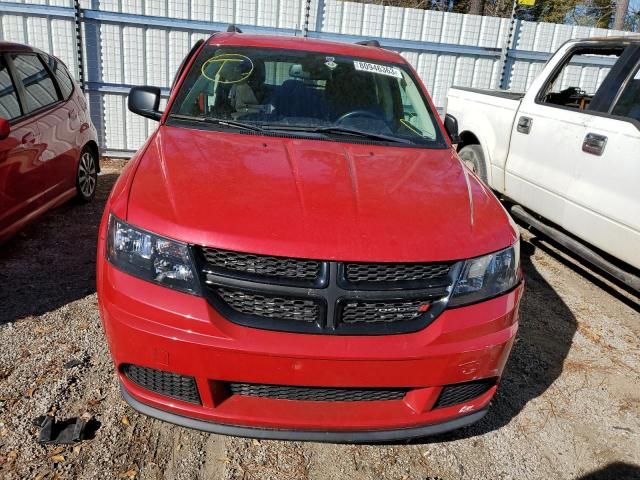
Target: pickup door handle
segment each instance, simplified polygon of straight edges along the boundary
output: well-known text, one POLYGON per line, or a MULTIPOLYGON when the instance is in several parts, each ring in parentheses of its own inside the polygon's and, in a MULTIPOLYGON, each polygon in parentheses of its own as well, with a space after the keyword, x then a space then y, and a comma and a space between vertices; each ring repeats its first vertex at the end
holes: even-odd
POLYGON ((582 145, 582 151, 595 155, 600 156, 602 155, 606 145, 607 141, 607 137, 602 135, 592 133, 588 133, 585 138, 582 145))
POLYGON ((524 116, 521 116, 518 121, 517 126, 517 132, 525 134, 529 134, 531 129, 532 123, 533 122, 532 118, 524 116))

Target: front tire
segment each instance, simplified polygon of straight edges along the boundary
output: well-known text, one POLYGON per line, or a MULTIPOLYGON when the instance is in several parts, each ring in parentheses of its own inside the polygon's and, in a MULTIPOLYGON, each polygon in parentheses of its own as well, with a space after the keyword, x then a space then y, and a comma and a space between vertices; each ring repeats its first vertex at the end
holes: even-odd
POLYGON ((85 147, 81 153, 77 171, 76 182, 77 197, 81 202, 86 203, 92 201, 95 196, 97 184, 98 158, 92 150, 86 147, 85 147))
POLYGON ((486 165, 481 146, 477 144, 469 145, 462 148, 458 153, 458 155, 464 164, 468 167, 486 184, 488 180, 486 165))

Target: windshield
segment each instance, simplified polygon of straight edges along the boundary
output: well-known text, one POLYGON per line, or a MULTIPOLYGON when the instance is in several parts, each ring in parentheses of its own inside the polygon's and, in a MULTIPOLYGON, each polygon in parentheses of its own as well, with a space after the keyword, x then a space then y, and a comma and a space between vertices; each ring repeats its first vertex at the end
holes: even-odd
POLYGON ((374 141, 395 141, 405 144, 444 146, 442 135, 435 121, 434 115, 418 86, 405 66, 352 57, 302 51, 210 45, 204 48, 196 59, 179 91, 170 113, 173 119, 209 121, 225 128, 253 128, 273 132, 280 130, 321 132, 326 135, 345 134, 365 136, 374 141))

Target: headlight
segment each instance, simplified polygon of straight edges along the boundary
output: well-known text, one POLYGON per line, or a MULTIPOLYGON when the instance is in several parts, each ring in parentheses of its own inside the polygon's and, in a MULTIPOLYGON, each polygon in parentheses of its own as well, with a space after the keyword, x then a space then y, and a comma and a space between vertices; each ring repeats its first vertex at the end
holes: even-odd
POLYGON ((111 215, 110 218, 107 239, 107 257, 110 263, 122 271, 154 283, 185 292, 199 294, 200 290, 189 250, 186 244, 171 240, 137 228, 111 215))
POLYGON ((520 268, 519 239, 514 245, 506 249, 487 255, 468 260, 464 264, 449 302, 449 306, 458 306, 473 303, 499 295, 508 291, 517 285, 521 279, 520 268))

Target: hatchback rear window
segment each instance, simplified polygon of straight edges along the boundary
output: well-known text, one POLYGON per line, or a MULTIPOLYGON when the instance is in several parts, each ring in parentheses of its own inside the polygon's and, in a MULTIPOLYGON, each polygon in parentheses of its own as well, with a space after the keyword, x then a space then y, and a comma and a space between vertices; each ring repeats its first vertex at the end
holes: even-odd
POLYGON ((53 80, 38 56, 34 54, 17 54, 12 55, 13 63, 19 79, 23 84, 25 89, 26 105, 27 114, 34 111, 52 104, 58 101, 58 95, 53 80))
POLYGON ((200 52, 181 86, 171 111, 174 116, 233 120, 273 129, 302 130, 339 127, 401 140, 405 143, 424 145, 444 144, 433 112, 412 75, 405 65, 380 62, 361 58, 304 51, 208 45, 200 52))
POLYGON ((20 116, 21 112, 16 90, 9 73, 8 67, 4 58, 0 55, 0 117, 1 117, 7 120, 12 120, 20 116))

